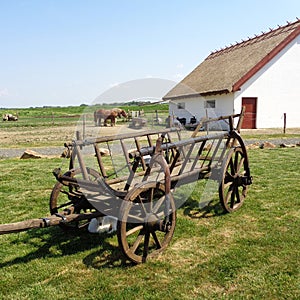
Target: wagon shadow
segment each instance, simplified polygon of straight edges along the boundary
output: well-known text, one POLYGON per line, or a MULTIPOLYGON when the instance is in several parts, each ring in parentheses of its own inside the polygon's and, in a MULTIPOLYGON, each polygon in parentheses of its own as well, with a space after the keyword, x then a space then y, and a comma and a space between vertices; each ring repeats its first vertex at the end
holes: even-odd
POLYGON ((218 200, 214 199, 212 199, 204 203, 199 203, 198 201, 194 200, 191 198, 189 198, 182 207, 184 215, 188 216, 195 219, 200 218, 208 218, 220 216, 226 214, 221 204, 218 200))
POLYGON ((0 262, 0 268, 20 264, 28 263, 36 259, 55 258, 65 257, 89 250, 95 249, 95 251, 83 258, 83 262, 86 266, 96 268, 106 268, 130 266, 123 258, 119 247, 113 245, 108 241, 114 234, 92 234, 84 230, 77 232, 65 232, 58 228, 49 228, 47 229, 40 229, 30 230, 25 233, 17 234, 16 238, 10 242, 11 244, 16 245, 26 244, 35 249, 24 256, 15 258, 9 261, 4 262, 0 262))
POLYGON ((108 249, 101 251, 96 251, 90 254, 83 259, 83 263, 88 267, 96 269, 110 268, 108 269, 117 268, 121 268, 134 266, 135 264, 126 260, 120 249, 117 247, 113 247, 110 245, 109 249, 108 249))

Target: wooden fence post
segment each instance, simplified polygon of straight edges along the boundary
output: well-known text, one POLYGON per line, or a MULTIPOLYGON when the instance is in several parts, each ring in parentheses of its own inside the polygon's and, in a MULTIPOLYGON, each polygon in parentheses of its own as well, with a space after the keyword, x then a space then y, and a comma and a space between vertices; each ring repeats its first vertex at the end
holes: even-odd
POLYGON ((284 119, 284 123, 283 132, 285 135, 286 131, 286 113, 284 113, 283 117, 284 119))
POLYGON ((82 136, 83 134, 83 139, 85 139, 85 134, 86 120, 86 114, 83 114, 83 132, 82 136))

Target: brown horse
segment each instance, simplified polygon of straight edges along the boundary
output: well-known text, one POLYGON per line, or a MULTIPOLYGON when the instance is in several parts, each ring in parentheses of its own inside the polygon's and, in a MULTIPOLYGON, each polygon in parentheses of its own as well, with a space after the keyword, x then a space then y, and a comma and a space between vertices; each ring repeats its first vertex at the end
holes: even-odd
POLYGON ((127 118, 127 115, 125 111, 121 109, 117 108, 113 108, 115 109, 108 110, 104 109, 100 109, 94 112, 94 118, 95 126, 100 126, 101 122, 101 119, 104 119, 104 126, 107 126, 107 121, 110 120, 111 122, 111 126, 115 126, 116 122, 116 118, 119 117, 123 116, 123 117, 127 118))

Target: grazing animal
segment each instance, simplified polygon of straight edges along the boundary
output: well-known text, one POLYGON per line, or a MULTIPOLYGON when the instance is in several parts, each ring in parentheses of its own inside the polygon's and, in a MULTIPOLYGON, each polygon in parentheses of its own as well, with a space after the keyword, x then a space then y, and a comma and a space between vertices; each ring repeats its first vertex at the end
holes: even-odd
POLYGON ((113 108, 115 109, 108 110, 104 109, 100 109, 94 112, 94 118, 95 126, 100 126, 102 118, 104 121, 104 126, 107 126, 107 121, 110 120, 111 122, 111 126, 115 126, 116 122, 116 118, 122 116, 127 118, 127 115, 125 111, 121 109, 117 108, 113 108))
POLYGON ((117 112, 118 116, 118 117, 122 117, 123 116, 125 118, 129 117, 128 116, 126 112, 122 109, 118 108, 114 108, 111 110, 117 112))
POLYGON ((3 121, 17 121, 18 119, 18 117, 11 114, 4 114, 3 117, 3 121))

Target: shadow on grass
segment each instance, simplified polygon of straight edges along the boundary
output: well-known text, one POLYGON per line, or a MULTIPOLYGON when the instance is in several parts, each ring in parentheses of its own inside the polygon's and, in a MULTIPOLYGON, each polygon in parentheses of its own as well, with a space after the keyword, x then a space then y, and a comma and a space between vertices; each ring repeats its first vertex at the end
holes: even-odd
POLYGON ((0 262, 0 268, 18 264, 23 264, 37 259, 58 258, 64 257, 95 249, 95 251, 84 258, 83 259, 83 263, 88 267, 99 268, 125 267, 133 264, 127 262, 118 246, 115 246, 107 241, 114 235, 112 234, 92 234, 86 231, 88 230, 70 231, 64 231, 59 228, 54 228, 29 230, 29 231, 17 234, 15 239, 10 242, 13 245, 22 247, 25 244, 30 246, 30 248, 34 250, 24 256, 15 258, 4 263, 0 262))
POLYGON ((211 200, 204 203, 199 204, 199 202, 198 201, 191 198, 189 198, 182 207, 184 211, 184 215, 188 216, 192 218, 209 218, 218 216, 226 214, 221 204, 218 200, 214 199, 211 200))
POLYGON ((87 256, 83 259, 83 263, 88 267, 95 268, 93 269, 112 268, 120 268, 125 269, 123 268, 134 266, 135 264, 126 260, 120 249, 117 247, 112 247, 110 244, 110 249, 108 249, 101 251, 95 251, 87 256))
MULTIPOLYGON (((0 261, 0 268, 13 265, 27 263, 36 259, 59 258, 75 255, 81 252, 89 251, 89 253, 85 258, 80 258, 86 266, 97 269, 108 268, 121 268, 133 266, 135 264, 126 260, 120 248, 110 242, 114 234, 91 234, 85 229, 74 231, 64 231, 57 227, 42 229, 34 229, 14 235, 16 237, 9 242, 14 246, 22 248, 25 244, 32 250, 27 254, 2 263, 0 261)), ((225 214, 220 202, 215 199, 199 205, 199 202, 190 197, 181 208, 186 216, 193 218, 207 218, 219 216, 225 214)))

